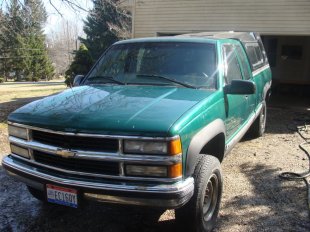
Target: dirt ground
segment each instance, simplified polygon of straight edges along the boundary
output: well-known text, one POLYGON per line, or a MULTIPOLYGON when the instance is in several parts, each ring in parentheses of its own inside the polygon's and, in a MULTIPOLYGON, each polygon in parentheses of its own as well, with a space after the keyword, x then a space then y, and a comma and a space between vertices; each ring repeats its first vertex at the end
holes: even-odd
MULTIPOLYGON (((297 110, 271 107, 268 110, 267 131, 263 137, 253 140, 243 139, 223 161, 224 183, 224 191, 218 223, 215 231, 245 231, 310 231, 310 222, 307 207, 307 190, 304 182, 284 181, 277 176, 283 171, 306 172, 309 168, 308 157, 297 147, 303 140, 298 134, 290 129, 303 124, 305 120, 309 120, 310 111, 297 110)), ((132 231, 172 231, 177 230, 173 211, 161 211, 150 209, 127 207, 112 205, 96 205, 90 202, 79 209, 66 208, 61 206, 44 204, 31 197, 24 185, 7 176, 0 164, 0 231, 107 231, 115 232, 132 231)), ((56 85, 48 87, 32 86, 33 94, 23 97, 22 91, 17 95, 18 87, 5 92, 12 97, 2 95, 4 90, 0 88, 0 159, 9 152, 7 137, 5 118, 10 111, 38 97, 56 92, 65 87, 56 85), (43 92, 42 88, 46 88, 43 92)), ((310 137, 310 130, 303 135, 310 137)))

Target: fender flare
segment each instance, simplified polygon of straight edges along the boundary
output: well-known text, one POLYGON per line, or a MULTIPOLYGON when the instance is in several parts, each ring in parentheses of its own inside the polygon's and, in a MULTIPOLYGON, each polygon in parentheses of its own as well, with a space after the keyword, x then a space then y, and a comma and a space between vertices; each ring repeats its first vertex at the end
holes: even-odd
POLYGON ((186 162, 186 177, 191 176, 194 172, 196 165, 198 161, 198 156, 203 147, 216 136, 220 134, 224 134, 225 137, 226 135, 225 130, 226 132, 225 126, 223 120, 219 119, 216 119, 203 128, 196 134, 195 134, 191 140, 187 151, 186 162))

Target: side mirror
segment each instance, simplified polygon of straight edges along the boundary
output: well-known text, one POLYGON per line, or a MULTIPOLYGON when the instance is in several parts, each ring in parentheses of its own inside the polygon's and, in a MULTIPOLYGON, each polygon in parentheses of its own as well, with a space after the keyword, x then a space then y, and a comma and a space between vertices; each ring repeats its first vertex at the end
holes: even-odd
POLYGON ((256 86, 254 82, 246 80, 232 80, 231 84, 224 86, 224 93, 227 94, 243 95, 254 94, 256 91, 256 86))
POLYGON ((83 80, 84 76, 85 75, 76 75, 74 78, 73 83, 73 87, 78 86, 80 85, 82 80, 83 80))

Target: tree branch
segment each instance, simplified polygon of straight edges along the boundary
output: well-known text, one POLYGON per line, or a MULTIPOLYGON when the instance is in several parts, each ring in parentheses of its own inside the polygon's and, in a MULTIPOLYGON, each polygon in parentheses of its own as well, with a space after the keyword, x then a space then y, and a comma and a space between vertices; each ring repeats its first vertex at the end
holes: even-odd
POLYGON ((59 10, 57 8, 52 2, 52 0, 49 0, 49 2, 51 5, 57 12, 62 18, 63 16, 59 10))
POLYGON ((78 4, 77 4, 70 0, 63 0, 61 1, 66 3, 74 10, 77 8, 80 10, 87 12, 88 12, 88 10, 82 7, 78 4))

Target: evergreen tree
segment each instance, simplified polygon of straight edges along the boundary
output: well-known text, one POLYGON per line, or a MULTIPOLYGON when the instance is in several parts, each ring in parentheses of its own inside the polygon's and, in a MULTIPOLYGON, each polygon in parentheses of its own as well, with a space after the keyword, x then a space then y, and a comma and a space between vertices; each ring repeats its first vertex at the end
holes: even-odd
POLYGON ((72 86, 74 77, 79 74, 83 75, 87 74, 90 69, 91 69, 93 62, 93 61, 87 48, 84 44, 81 44, 79 48, 80 49, 75 52, 75 55, 74 59, 69 68, 66 72, 66 79, 65 84, 66 82, 67 86, 72 86))
POLYGON ((4 76, 7 78, 9 73, 15 73, 15 77, 20 80, 22 70, 21 61, 22 58, 20 56, 19 51, 22 46, 21 34, 24 28, 23 22, 22 11, 21 6, 18 0, 12 0, 12 1, 7 11, 4 15, 4 17, 2 21, 2 25, 0 37, 0 41, 4 46, 2 49, 2 55, 3 59, 0 60, 2 64, 4 76))
MULTIPOLYGON (((87 18, 83 29, 86 35, 86 38, 80 38, 81 42, 88 48, 93 60, 97 60, 104 51, 106 49, 112 44, 117 41, 121 39, 125 39, 126 35, 122 35, 124 31, 130 31, 130 17, 127 12, 117 6, 121 2, 118 0, 93 0, 94 7, 90 12, 87 18)), ((124 33, 128 35, 130 33, 124 33)))
POLYGON ((19 0, 12 0, 10 5, 5 15, 5 19, 1 27, 0 44, 6 44, 6 46, 2 51, 2 56, 5 58, 0 60, 4 75, 7 76, 9 72, 15 74, 15 79, 20 80, 24 79, 35 80, 39 78, 44 78, 49 79, 53 74, 53 67, 49 59, 45 45, 45 36, 42 29, 46 19, 46 12, 41 0, 25 0, 23 6, 19 0))
POLYGON ((24 32, 25 44, 26 50, 29 56, 29 59, 26 58, 24 61, 24 73, 28 78, 35 81, 40 78, 49 79, 52 77, 54 69, 48 56, 47 51, 45 44, 45 36, 42 30, 43 24, 46 22, 47 16, 43 3, 39 0, 25 0, 24 9, 24 19, 25 27, 24 32))

